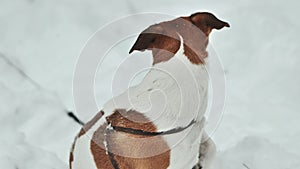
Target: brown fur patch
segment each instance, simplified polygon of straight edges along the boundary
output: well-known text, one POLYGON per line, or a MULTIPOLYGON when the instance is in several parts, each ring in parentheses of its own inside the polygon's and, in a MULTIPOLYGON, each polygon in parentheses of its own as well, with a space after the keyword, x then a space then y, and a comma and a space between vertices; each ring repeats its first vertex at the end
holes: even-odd
MULTIPOLYGON (((148 136, 143 136, 121 132, 113 131, 109 132, 105 137, 105 130, 108 124, 105 124, 98 129, 94 134, 91 144, 91 150, 95 160, 98 169, 114 169, 104 147, 104 140, 106 140, 109 146, 114 159, 117 163, 120 169, 136 168, 151 169, 165 169, 169 166, 170 162, 170 151, 168 146, 161 136, 150 137, 148 136)), ((121 109, 116 111, 106 119, 111 126, 116 126, 148 131, 151 132, 156 132, 157 130, 154 124, 152 123, 142 114, 136 111, 131 110, 127 112, 125 110, 121 109), (145 123, 138 123, 143 122, 145 123)))
POLYGON ((134 135, 126 133, 118 132, 113 132, 107 136, 111 148, 111 152, 114 152, 114 157, 121 169, 133 168, 154 169, 166 169, 170 164, 170 152, 169 148, 167 144, 162 137, 158 136, 153 137, 141 136, 134 135))

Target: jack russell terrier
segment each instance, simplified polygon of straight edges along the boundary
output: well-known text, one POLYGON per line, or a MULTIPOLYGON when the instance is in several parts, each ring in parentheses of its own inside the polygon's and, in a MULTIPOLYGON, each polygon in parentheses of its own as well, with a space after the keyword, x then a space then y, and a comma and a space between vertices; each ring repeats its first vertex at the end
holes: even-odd
POLYGON ((186 17, 182 17, 150 26, 140 34, 130 52, 148 50, 152 51, 153 59, 153 65, 140 84, 131 87, 122 94, 107 102, 99 113, 83 127, 75 139, 71 150, 69 164, 71 169, 186 169, 207 169, 215 153, 215 145, 204 130, 204 114, 206 110, 208 101, 207 97, 209 78, 206 69, 207 48, 209 35, 214 28, 218 30, 224 27, 230 27, 228 23, 221 21, 210 13, 202 12, 186 17))

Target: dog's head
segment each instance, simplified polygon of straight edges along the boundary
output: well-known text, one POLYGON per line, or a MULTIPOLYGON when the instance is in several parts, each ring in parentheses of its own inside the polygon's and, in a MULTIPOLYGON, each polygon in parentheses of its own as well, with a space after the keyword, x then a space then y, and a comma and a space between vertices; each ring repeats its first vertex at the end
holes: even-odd
POLYGON ((153 65, 160 62, 167 61, 175 55, 179 49, 181 42, 181 38, 183 41, 184 49, 184 53, 193 64, 204 64, 204 58, 208 56, 206 49, 208 43, 209 35, 214 28, 218 30, 224 27, 230 27, 228 23, 220 20, 212 14, 207 12, 200 12, 187 17, 182 17, 169 21, 153 25, 149 27, 141 33, 135 43, 131 49, 129 53, 133 52, 134 50, 143 51, 147 49, 152 51, 153 57, 153 65))

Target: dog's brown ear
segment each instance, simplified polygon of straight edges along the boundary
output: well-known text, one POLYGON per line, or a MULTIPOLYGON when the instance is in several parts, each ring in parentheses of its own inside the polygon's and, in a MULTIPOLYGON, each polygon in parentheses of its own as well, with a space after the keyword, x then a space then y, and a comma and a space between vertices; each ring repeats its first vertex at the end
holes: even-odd
POLYGON ((230 27, 230 25, 226 22, 220 20, 212 14, 207 12, 203 12, 201 13, 196 13, 191 15, 190 18, 193 24, 197 26, 199 28, 208 36, 213 29, 217 29, 218 30, 223 28, 224 27, 230 27))
POLYGON ((132 47, 129 52, 129 54, 133 52, 134 50, 143 51, 152 47, 153 47, 154 42, 158 36, 162 34, 163 32, 163 27, 161 25, 157 24, 155 25, 153 25, 144 30, 139 36, 135 43, 132 47))

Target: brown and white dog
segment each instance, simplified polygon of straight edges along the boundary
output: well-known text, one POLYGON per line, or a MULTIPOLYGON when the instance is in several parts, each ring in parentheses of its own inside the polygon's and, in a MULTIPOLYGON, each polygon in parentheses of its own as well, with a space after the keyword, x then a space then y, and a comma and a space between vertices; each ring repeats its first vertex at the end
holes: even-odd
POLYGON ((229 24, 218 19, 211 13, 204 12, 193 14, 187 17, 183 17, 153 25, 142 32, 129 52, 136 51, 152 50, 153 66, 139 85, 130 88, 122 94, 107 102, 99 113, 83 127, 74 142, 70 155, 70 169, 76 169, 185 169, 200 168, 207 169, 215 152, 215 146, 210 138, 206 139, 207 135, 204 130, 204 115, 207 106, 208 76, 206 69, 207 48, 209 35, 213 29, 220 29, 224 27, 229 27, 229 24))

